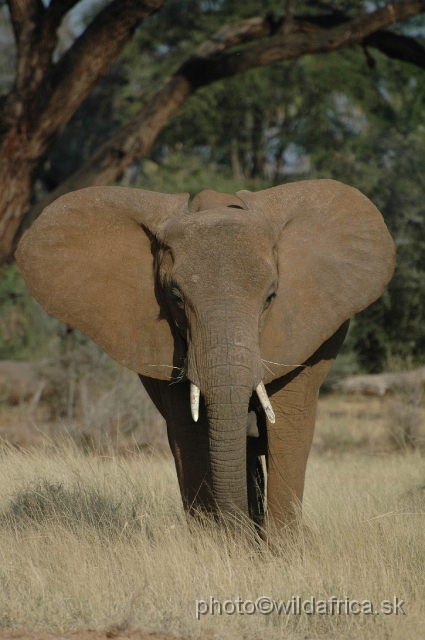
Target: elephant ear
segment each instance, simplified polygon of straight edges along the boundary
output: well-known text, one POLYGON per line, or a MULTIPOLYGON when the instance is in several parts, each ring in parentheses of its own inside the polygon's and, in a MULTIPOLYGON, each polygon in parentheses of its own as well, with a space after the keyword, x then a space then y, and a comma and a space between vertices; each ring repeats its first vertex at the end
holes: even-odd
POLYGON ((45 310, 62 321, 86 333, 113 358, 123 365, 141 374, 160 379, 170 379, 181 354, 176 352, 175 342, 167 319, 163 316, 155 291, 154 263, 152 241, 160 235, 171 217, 187 211, 188 194, 169 195, 135 189, 118 187, 91 187, 64 195, 46 208, 22 239, 15 255, 20 268, 32 294, 45 310))
POLYGON ((268 220, 276 238, 279 280, 277 294, 272 304, 260 344, 262 356, 269 370, 265 379, 268 382, 287 373, 303 362, 351 316, 365 308, 378 298, 391 278, 395 267, 395 247, 381 215, 374 205, 358 190, 332 180, 312 180, 288 184, 255 193, 243 191, 236 193, 247 207, 268 220))

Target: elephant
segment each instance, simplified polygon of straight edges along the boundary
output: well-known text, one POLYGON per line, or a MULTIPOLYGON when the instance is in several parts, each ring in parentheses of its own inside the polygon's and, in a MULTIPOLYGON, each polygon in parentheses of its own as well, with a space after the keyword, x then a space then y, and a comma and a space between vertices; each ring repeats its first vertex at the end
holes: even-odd
POLYGON ((279 530, 292 526, 303 498, 306 466, 313 435, 319 390, 344 340, 350 317, 377 300, 393 274, 396 248, 381 215, 369 199, 356 189, 328 178, 289 183, 256 192, 244 190, 231 195, 209 190, 200 192, 189 205, 189 194, 166 194, 124 187, 91 187, 66 194, 48 206, 21 239, 15 256, 32 295, 49 313, 84 332, 117 361, 137 373, 152 400, 165 419, 184 508, 189 513, 208 513, 215 519, 249 517, 260 529, 266 521, 279 530))

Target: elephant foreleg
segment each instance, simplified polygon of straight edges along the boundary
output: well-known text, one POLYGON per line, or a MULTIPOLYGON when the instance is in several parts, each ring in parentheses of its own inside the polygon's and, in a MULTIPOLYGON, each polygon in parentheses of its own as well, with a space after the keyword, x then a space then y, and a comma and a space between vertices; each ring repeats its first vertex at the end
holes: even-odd
POLYGON ((211 511, 212 506, 209 453, 209 443, 205 409, 201 400, 199 420, 195 423, 192 418, 190 408, 190 395, 189 382, 180 382, 175 384, 140 376, 142 382, 155 405, 166 420, 169 444, 174 458, 181 496, 185 510, 191 513, 196 513, 199 509, 211 511))
POLYGON ((347 333, 348 325, 347 320, 333 336, 323 343, 319 349, 307 360, 304 367, 298 369, 267 385, 267 391, 271 399, 276 418, 275 424, 268 423, 267 428, 268 449, 267 458, 268 473, 267 478, 267 505, 271 525, 279 529, 296 524, 297 512, 303 496, 305 473, 313 436, 319 389, 331 367, 347 333))
POLYGON ((265 476, 261 457, 255 456, 247 455, 247 484, 249 513, 250 517, 256 525, 261 526, 263 525, 265 513, 265 476))

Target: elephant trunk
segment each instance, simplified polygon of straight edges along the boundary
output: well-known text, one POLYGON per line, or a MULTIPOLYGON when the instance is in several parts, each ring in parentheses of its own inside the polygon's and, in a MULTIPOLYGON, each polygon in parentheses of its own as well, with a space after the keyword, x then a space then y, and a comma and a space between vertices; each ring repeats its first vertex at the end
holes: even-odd
POLYGON ((209 430, 210 456, 212 492, 217 509, 222 513, 234 513, 239 511, 248 516, 246 465, 246 449, 248 404, 252 389, 246 385, 234 384, 227 386, 220 386, 208 388, 205 394, 205 400, 209 430))
MULTIPOLYGON (((246 456, 248 405, 253 391, 261 381, 262 371, 258 345, 258 338, 251 317, 247 322, 237 322, 238 318, 233 317, 230 329, 220 331, 220 323, 202 323, 202 335, 195 335, 189 344, 188 361, 188 377, 199 388, 205 403, 209 433, 211 488, 217 511, 223 515, 242 513, 248 516, 246 456)), ((196 396, 196 392, 191 397, 192 403, 196 396)))

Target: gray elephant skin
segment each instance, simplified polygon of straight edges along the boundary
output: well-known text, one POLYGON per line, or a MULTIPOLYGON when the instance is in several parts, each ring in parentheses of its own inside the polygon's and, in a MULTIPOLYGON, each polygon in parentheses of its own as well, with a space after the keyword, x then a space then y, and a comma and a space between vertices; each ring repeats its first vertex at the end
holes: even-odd
POLYGON ((378 209, 358 190, 331 180, 312 180, 287 184, 258 192, 240 191, 235 196, 202 190, 189 205, 189 194, 165 194, 121 187, 92 187, 64 195, 46 208, 20 242, 15 256, 32 294, 49 313, 86 333, 113 358, 138 374, 146 390, 165 419, 184 507, 190 513, 202 511, 234 518, 245 515, 262 526, 267 503, 268 521, 279 530, 293 523, 303 494, 305 471, 313 433, 319 389, 344 341, 350 317, 378 299, 394 272, 395 247, 378 209), (266 497, 263 459, 267 470, 266 497))

